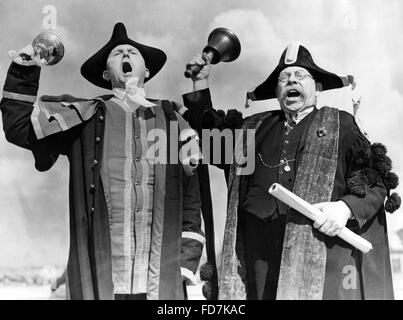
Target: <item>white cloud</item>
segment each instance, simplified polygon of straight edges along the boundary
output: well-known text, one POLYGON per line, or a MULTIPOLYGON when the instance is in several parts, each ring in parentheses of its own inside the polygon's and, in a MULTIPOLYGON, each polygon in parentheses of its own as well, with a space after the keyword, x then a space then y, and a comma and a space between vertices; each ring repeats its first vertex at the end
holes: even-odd
POLYGON ((242 54, 240 59, 250 59, 255 56, 259 55, 267 58, 273 55, 277 55, 277 53, 273 51, 282 45, 282 41, 280 41, 273 27, 270 23, 267 17, 261 10, 255 9, 233 9, 222 13, 215 17, 209 27, 210 30, 220 27, 226 27, 233 31, 238 37, 242 46, 242 54))

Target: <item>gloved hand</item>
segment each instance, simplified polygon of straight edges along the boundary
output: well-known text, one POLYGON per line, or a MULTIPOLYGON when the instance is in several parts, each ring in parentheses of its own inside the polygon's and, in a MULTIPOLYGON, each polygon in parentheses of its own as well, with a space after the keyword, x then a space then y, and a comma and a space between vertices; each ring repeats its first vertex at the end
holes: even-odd
POLYGON ((187 70, 189 70, 192 66, 197 65, 201 67, 201 69, 198 73, 194 74, 192 72, 191 78, 193 82, 193 91, 203 90, 204 89, 208 88, 209 84, 208 83, 208 78, 210 74, 211 66, 210 61, 208 57, 204 52, 203 55, 198 54, 193 57, 186 66, 187 70))
POLYGON ((13 60, 14 63, 25 66, 30 66, 35 65, 41 67, 46 63, 45 59, 41 58, 38 52, 36 52, 31 44, 30 44, 25 47, 18 51, 18 52, 14 50, 10 50, 8 53, 9 57, 13 60))
POLYGON ((186 66, 187 68, 191 66, 196 65, 200 66, 201 68, 200 72, 196 73, 191 76, 192 81, 196 81, 206 79, 208 79, 210 73, 211 67, 211 65, 209 59, 205 53, 203 53, 203 55, 199 54, 195 55, 187 64, 186 66))
POLYGON ((323 215, 323 220, 319 222, 315 222, 313 226, 321 232, 329 236, 335 236, 339 234, 345 226, 348 220, 353 217, 350 209, 345 202, 341 201, 337 201, 335 202, 326 202, 314 204, 314 206, 322 211, 323 215))

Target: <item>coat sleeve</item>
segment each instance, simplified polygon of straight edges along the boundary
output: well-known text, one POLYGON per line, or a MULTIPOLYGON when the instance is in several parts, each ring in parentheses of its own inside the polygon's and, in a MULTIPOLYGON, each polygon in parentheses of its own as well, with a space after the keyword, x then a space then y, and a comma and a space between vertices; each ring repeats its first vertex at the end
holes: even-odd
POLYGON ((3 98, 0 105, 3 119, 3 128, 5 132, 6 139, 10 142, 24 148, 32 150, 36 142, 36 137, 30 119, 33 108, 33 105, 36 100, 39 83, 40 71, 40 67, 36 66, 22 66, 12 63, 8 71, 3 91, 3 98))
POLYGON ((21 147, 32 151, 35 159, 35 167, 40 171, 45 171, 51 168, 60 154, 66 154, 69 145, 77 129, 68 133, 58 134, 39 140, 36 137, 31 120, 34 102, 36 101, 40 75, 40 67, 36 66, 23 66, 12 63, 8 71, 3 91, 3 97, 0 103, 0 108, 2 113, 3 127, 6 138, 9 142, 21 147))
POLYGON ((199 187, 197 172, 192 175, 184 178, 183 212, 182 236, 181 259, 181 271, 182 275, 189 279, 192 284, 196 284, 196 279, 195 274, 197 270, 202 252, 205 240, 203 232, 201 230, 201 207, 199 187))
MULTIPOLYGON (((376 215, 383 206, 387 195, 387 190, 382 180, 378 179, 371 181, 368 181, 372 179, 367 179, 365 195, 352 193, 350 189, 347 194, 340 198, 340 200, 344 201, 350 209, 354 217, 357 221, 360 227, 361 227, 369 220, 376 215)), ((364 172, 367 170, 371 169, 371 147, 370 143, 360 131, 357 126, 352 116, 344 114, 341 120, 346 122, 349 129, 347 130, 348 134, 344 139, 348 141, 349 147, 345 156, 346 176, 347 181, 353 176, 355 172, 364 172)))
POLYGON ((233 151, 235 143, 235 130, 241 128, 244 120, 241 113, 235 109, 228 110, 226 114, 223 110, 217 110, 213 108, 211 97, 209 89, 196 91, 183 95, 183 99, 185 107, 182 110, 183 117, 187 120, 192 128, 197 131, 201 140, 202 150, 203 156, 207 155, 207 159, 208 163, 224 170, 228 169, 227 163, 223 160, 228 156, 227 152, 229 152, 227 140, 230 136, 232 140, 231 151, 233 151), (209 136, 203 134, 203 129, 208 129, 205 133, 211 132, 209 136), (207 146, 210 150, 203 150, 203 146, 207 146), (216 144, 220 144, 220 148, 215 148, 216 144), (221 136, 216 136, 218 132, 221 136), (209 139, 209 141, 204 141, 204 139, 209 139), (220 154, 214 154, 220 151, 220 154), (214 160, 219 158, 220 161, 214 160), (214 133, 213 129, 217 130, 214 133))

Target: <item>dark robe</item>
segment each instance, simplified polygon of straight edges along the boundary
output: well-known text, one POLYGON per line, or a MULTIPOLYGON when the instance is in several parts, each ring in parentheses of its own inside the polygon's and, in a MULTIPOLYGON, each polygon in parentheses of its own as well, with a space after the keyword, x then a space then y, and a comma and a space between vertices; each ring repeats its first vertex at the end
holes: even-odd
MULTIPOLYGON (((14 63, 10 67, 4 87, 3 98, 0 105, 3 117, 3 125, 6 137, 9 142, 32 151, 35 159, 35 167, 40 171, 49 170, 60 155, 66 155, 70 163, 70 186, 69 197, 70 219, 70 246, 67 270, 68 294, 71 299, 114 299, 111 266, 111 246, 109 228, 109 220, 103 187, 100 175, 104 131, 105 125, 105 104, 103 98, 99 99, 95 114, 88 120, 66 131, 54 134, 39 140, 36 137, 31 120, 31 115, 39 84, 40 68, 35 66, 31 67, 21 66, 14 63)), ((196 273, 202 250, 202 243, 193 239, 182 237, 182 232, 193 232, 201 234, 200 198, 197 175, 185 176, 181 164, 155 164, 154 203, 147 295, 149 299, 184 299, 184 292, 181 277, 181 266, 196 273)), ((169 138, 170 121, 176 121, 177 114, 169 106, 156 110, 156 127, 165 131, 169 138)), ((54 99, 64 101, 65 95, 54 99)))

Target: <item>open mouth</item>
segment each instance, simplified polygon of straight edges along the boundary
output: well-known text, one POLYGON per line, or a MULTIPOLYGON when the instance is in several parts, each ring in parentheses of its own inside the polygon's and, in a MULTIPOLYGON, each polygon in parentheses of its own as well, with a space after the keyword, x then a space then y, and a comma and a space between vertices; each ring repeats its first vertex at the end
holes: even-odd
POLYGON ((132 72, 132 68, 129 62, 123 62, 122 67, 122 72, 125 74, 132 72))
POLYGON ((299 91, 292 89, 288 91, 287 94, 287 98, 296 98, 300 96, 302 94, 299 91))

